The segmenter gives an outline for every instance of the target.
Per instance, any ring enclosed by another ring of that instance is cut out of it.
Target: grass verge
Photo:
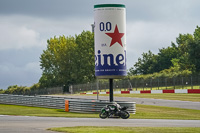
[[[70,117],[87,118],[93,118],[98,117],[98,114],[87,114],[79,113],[65,112],[64,109],[51,109],[47,108],[33,107],[24,106],[14,105],[8,105],[0,104],[0,114],[3,115],[11,115],[28,116],[33,116],[50,117]]]
[[[170,93],[168,94],[166,93],[162,94],[114,94],[115,97],[125,97],[140,98],[147,98],[160,99],[175,100],[187,101],[200,102],[200,94],[176,94]],[[109,96],[109,94],[99,94],[99,96]],[[93,95],[89,95],[91,96],[95,96],[95,94],[91,94]],[[88,97],[88,94],[87,95]]]
[[[132,114],[131,113],[130,118],[135,119],[173,119],[192,120],[200,120],[200,110],[184,109],[168,107],[155,106],[147,105],[141,105],[137,104],[136,107],[136,114]],[[99,118],[99,116],[98,114],[94,114],[78,113],[66,112],[62,109],[52,109],[35,107],[31,107],[14,105],[8,105],[0,104],[0,114],[3,115],[11,115],[30,116],[35,116],[54,117],[70,117],[89,118]]]
[[[123,97],[130,97],[145,98],[149,98],[160,99],[175,100],[187,101],[200,102],[200,94],[123,94],[119,95],[121,94],[116,94],[116,96]]]
[[[188,127],[190,128],[180,127],[182,128],[178,127],[64,127],[60,128],[51,128],[47,130],[56,131],[70,133],[106,133],[104,132],[109,133],[195,133],[200,132],[200,128],[196,128]]]
[[[136,115],[132,115],[131,118],[144,119],[180,119],[184,120],[188,119],[199,120],[200,118],[200,110],[185,109],[169,107],[156,106],[148,105],[143,105],[137,104],[136,107]]]

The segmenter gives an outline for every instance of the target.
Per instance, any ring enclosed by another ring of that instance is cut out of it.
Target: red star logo
[[[121,40],[121,39],[124,35],[124,33],[119,33],[119,31],[117,25],[116,26],[114,32],[115,33],[104,33],[107,35],[112,38],[112,40],[110,46],[110,47],[116,43],[117,42],[123,47]]]

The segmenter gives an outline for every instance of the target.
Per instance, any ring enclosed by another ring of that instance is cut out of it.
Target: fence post
[[[192,81],[193,83],[192,77],[191,75],[191,89],[193,89],[193,84]]]
[[[97,89],[97,100],[99,100],[99,96],[98,92],[99,88],[99,83],[97,78],[96,84],[97,86],[96,85]]]
[[[128,91],[127,90],[124,84],[126,84],[124,82],[126,81],[122,80],[122,86],[124,89],[124,91]]]
[[[107,88],[109,91],[109,82],[107,83],[105,83],[106,90],[107,92]]]
[[[137,92],[137,78],[135,81],[135,86]]]
[[[174,88],[175,90],[175,77],[173,77]]]
[[[184,84],[183,86],[184,83],[183,78],[182,76],[182,89],[184,89]]]
[[[145,83],[143,78],[143,80],[143,92],[144,90]]]
[[[129,86],[130,84],[130,89],[128,90],[132,90],[132,85],[130,80],[128,78]]]

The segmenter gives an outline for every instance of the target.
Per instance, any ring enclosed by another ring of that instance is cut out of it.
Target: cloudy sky
[[[0,88],[5,89],[10,85],[16,85],[30,86],[38,82],[42,72],[40,68],[39,58],[47,44],[46,42],[50,37],[63,35],[67,36],[72,35],[79,34],[84,30],[91,30],[91,25],[93,22],[93,5],[98,4],[108,4],[112,3],[125,4],[127,13],[127,64],[129,68],[135,63],[142,53],[150,50],[154,53],[158,52],[159,48],[170,46],[172,40],[174,43],[180,32],[182,34],[188,33],[192,34],[197,25],[200,25],[200,19],[199,15],[200,9],[200,0],[0,0]]]

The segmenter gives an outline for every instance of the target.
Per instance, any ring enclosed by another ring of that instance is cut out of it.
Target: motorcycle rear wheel
[[[106,112],[101,112],[99,115],[100,118],[104,119],[108,117],[108,113]]]
[[[128,119],[130,116],[129,112],[125,111],[121,111],[121,113],[120,117],[123,119]]]

